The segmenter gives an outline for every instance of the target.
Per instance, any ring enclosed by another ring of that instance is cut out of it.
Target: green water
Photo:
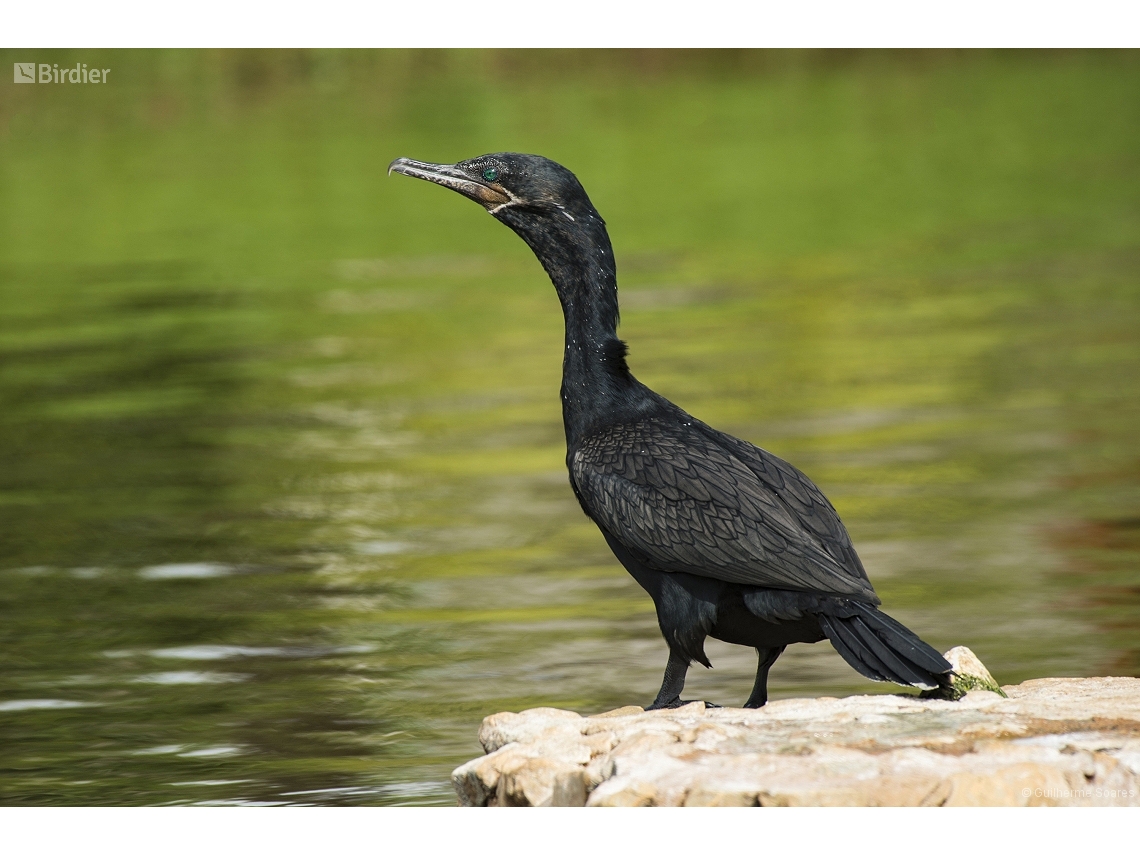
[[[111,67],[106,86],[0,85],[0,804],[453,804],[448,772],[480,751],[474,734],[484,714],[543,705],[593,712],[653,698],[666,655],[649,601],[614,560],[568,489],[558,401],[562,320],[553,291],[521,240],[455,193],[384,173],[392,157],[452,161],[503,148],[547,154],[573,168],[608,221],[619,262],[624,334],[637,376],[705,421],[771,449],[811,474],[840,509],[887,609],[941,648],[970,645],[1003,683],[1056,675],[1140,674],[1140,62],[1136,53],[883,54],[5,52],[2,59]],[[827,645],[799,646],[780,659],[769,682],[773,698],[894,690],[859,678]],[[753,652],[709,641],[715,671],[693,671],[687,696],[738,706],[751,688]]]

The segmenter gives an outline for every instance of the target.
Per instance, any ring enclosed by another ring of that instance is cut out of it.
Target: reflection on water
[[[456,158],[505,147],[550,152],[574,166],[611,224],[622,278],[623,329],[637,376],[711,424],[763,445],[805,468],[839,507],[887,609],[939,647],[969,644],[1004,682],[1058,674],[1140,674],[1140,468],[1136,442],[1140,333],[1139,71],[1121,56],[971,57],[928,66],[880,58],[847,67],[691,66],[674,74],[633,65],[627,79],[542,77],[508,91],[496,84],[511,66],[461,54],[425,71],[415,54],[313,54],[299,66],[269,55],[122,54],[123,88],[77,101],[0,94],[0,289],[0,723],[0,802],[7,804],[453,804],[448,772],[479,750],[474,734],[484,714],[545,704],[592,712],[653,698],[666,655],[650,602],[616,563],[568,489],[557,397],[562,322],[552,290],[519,241],[472,206],[427,186],[383,181],[383,166],[395,155]],[[798,646],[772,670],[772,697],[894,690],[862,680],[826,645]],[[739,705],[752,685],[753,652],[710,640],[711,672],[691,673],[691,696]]]
[[[217,673],[190,671],[174,671],[140,675],[134,678],[132,682],[166,685],[176,685],[235,682],[247,679],[249,675],[226,673]]]
[[[233,572],[233,568],[223,564],[204,562],[194,563],[166,564],[144,568],[137,573],[140,578],[161,580],[170,579],[197,579],[210,578],[229,575]]]
[[[36,710],[49,710],[68,709],[91,706],[94,704],[76,701],[53,699],[27,699],[4,702],[0,702],[0,712],[6,712]]]

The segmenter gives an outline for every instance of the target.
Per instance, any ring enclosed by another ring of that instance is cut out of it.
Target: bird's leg
[[[683,689],[689,665],[688,659],[671,648],[661,687],[656,699],[646,710],[673,708],[683,705],[680,699],[680,694]]]
[[[680,699],[680,694],[684,687],[686,675],[690,664],[687,657],[671,649],[666,667],[661,688],[656,699],[646,710],[669,709],[677,708],[687,704],[697,702],[704,703],[706,708],[714,708],[718,705],[703,701],[688,701]]]
[[[770,668],[786,648],[785,646],[757,649],[759,659],[755,684],[750,696],[743,706],[746,708],[759,708],[767,703],[767,680]]]

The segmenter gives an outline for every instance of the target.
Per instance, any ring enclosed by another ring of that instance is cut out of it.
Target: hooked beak
[[[426,163],[404,158],[398,158],[389,165],[388,174],[395,172],[439,184],[449,188],[481,204],[490,211],[515,201],[503,188],[475,180],[453,165]]]

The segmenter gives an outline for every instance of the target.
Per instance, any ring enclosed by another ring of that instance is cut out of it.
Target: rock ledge
[[[460,766],[451,776],[461,805],[605,806],[962,805],[1140,805],[1140,679],[1134,678],[1038,679],[1003,688],[1007,698],[985,690],[968,691],[959,702],[889,695],[773,701],[760,710],[706,708],[700,703],[650,713],[631,706],[587,718],[566,710],[543,708],[486,717],[478,735],[487,755]]]

